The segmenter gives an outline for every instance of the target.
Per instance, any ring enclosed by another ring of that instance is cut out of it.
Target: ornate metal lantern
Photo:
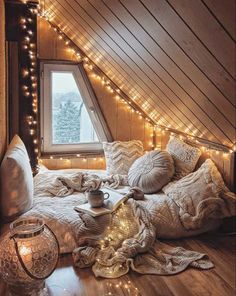
[[[59,244],[54,234],[41,218],[28,217],[15,220],[10,226],[10,232],[3,237],[0,242],[0,273],[2,277],[8,285],[10,295],[30,295],[34,296],[38,295],[43,296],[48,295],[47,289],[45,286],[45,279],[52,274],[57,264],[59,256]]]

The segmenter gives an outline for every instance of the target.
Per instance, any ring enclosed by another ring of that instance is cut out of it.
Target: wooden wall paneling
[[[182,121],[187,121],[189,125],[195,124],[196,131],[199,127],[199,120],[201,125],[201,120],[205,121],[205,125],[203,129],[207,129],[209,125],[209,118],[205,109],[212,114],[212,118],[217,122],[220,122],[219,126],[223,125],[224,126],[228,124],[228,128],[222,129],[229,131],[230,135],[234,136],[234,130],[230,123],[228,122],[208,100],[204,98],[204,109],[199,108],[199,106],[187,96],[186,105],[181,98],[186,98],[186,94],[170,76],[158,63],[154,58],[156,56],[161,57],[167,65],[171,63],[171,61],[165,61],[166,56],[162,53],[158,47],[155,47],[153,51],[153,55],[147,54],[151,49],[154,43],[150,37],[148,40],[148,35],[139,28],[137,28],[137,23],[131,20],[126,11],[122,10],[120,6],[116,5],[111,1],[107,1],[106,4],[110,4],[111,11],[115,12],[117,17],[123,18],[123,23],[127,24],[131,29],[139,33],[139,37],[135,40],[133,35],[123,28],[123,24],[115,22],[117,28],[116,33],[120,30],[122,30],[122,36],[125,40],[129,40],[128,44],[134,48],[134,53],[141,53],[138,55],[144,57],[145,63],[147,62],[149,65],[153,65],[153,68],[159,73],[161,80],[157,74],[158,85],[163,84],[161,89],[167,97],[168,103],[170,99],[171,106],[176,104],[178,113],[174,112],[176,117],[179,113]],[[93,1],[93,3],[106,19],[106,21],[113,22],[111,25],[114,29],[114,16],[112,17],[104,12],[106,7],[100,7],[98,1]],[[136,12],[140,13],[140,9],[144,7],[138,7],[134,5],[133,1],[125,2],[125,4],[132,8]],[[144,48],[138,40],[148,43],[148,50]],[[197,123],[195,118],[198,113],[203,114],[201,119],[197,118]],[[175,93],[170,89],[166,82],[173,87],[174,85]],[[148,15],[142,15],[142,19],[148,19]],[[222,135],[224,138],[224,131],[219,134],[218,140]],[[177,78],[184,73],[176,73]],[[212,127],[217,128],[214,124],[208,129],[212,130]],[[173,69],[170,69],[169,73],[173,73]],[[175,66],[172,61],[172,68]],[[230,111],[232,110],[232,106],[230,106]],[[95,15],[90,16],[95,18]],[[106,26],[101,23],[101,26]],[[120,39],[118,44],[121,44]],[[114,33],[110,36],[113,37]],[[145,35],[142,37],[142,33]],[[191,108],[187,107],[191,105]],[[198,94],[197,93],[199,99],[199,93]],[[202,96],[201,92],[200,96]]]
[[[72,159],[71,160],[71,168],[77,168],[86,169],[88,168],[87,163],[87,159],[85,158],[74,158]]]
[[[149,7],[147,6],[148,2],[146,1],[144,6],[147,10],[144,18],[144,12],[141,6],[134,10],[135,11],[134,15],[137,21],[142,24],[143,29],[150,35],[158,46],[160,46],[169,57],[179,68],[183,72],[178,72],[178,75],[175,77],[176,81],[179,81],[186,91],[192,89],[191,94],[201,98],[202,95],[205,95],[207,99],[211,101],[220,111],[225,110],[223,111],[227,114],[226,118],[230,113],[230,119],[234,118],[234,111],[230,104],[228,108],[226,99],[217,89],[207,78],[195,65],[181,49],[175,41],[165,29],[161,25],[158,20],[162,18],[162,15],[157,18],[152,14],[153,10],[149,11]],[[205,111],[206,104],[204,101],[199,105],[203,105]],[[175,74],[176,70],[172,69],[169,73]],[[130,12],[132,12],[132,6],[129,6]],[[169,63],[165,63],[165,67],[167,67]],[[130,1],[127,3],[131,4],[134,2]],[[135,2],[135,6],[140,4]],[[152,15],[153,18],[149,16]]]
[[[7,113],[6,92],[6,68],[5,59],[6,55],[5,46],[5,8],[4,1],[0,0],[0,65],[1,63],[0,72],[0,136],[0,163],[5,153],[7,142]]]
[[[145,5],[147,2],[150,9],[163,26],[169,33],[175,41],[179,46],[185,53],[206,76],[224,95],[232,104],[235,104],[234,100],[235,90],[235,82],[229,74],[225,72],[222,67],[206,49],[200,42],[192,33],[191,31],[184,23],[175,11],[171,6],[169,2],[162,0],[156,1],[146,0]]]
[[[155,128],[155,132],[156,144],[155,148],[157,149],[161,149],[162,147],[162,137],[161,130],[159,128]]]
[[[132,79],[130,78],[136,75],[134,72],[132,75],[128,75],[127,78],[124,83],[121,80],[117,80],[118,75],[113,75],[111,72],[110,77],[118,84],[122,86],[120,87],[125,89],[128,85],[129,84],[128,79]],[[137,85],[136,81],[133,80],[132,92],[133,93],[129,92],[132,98],[132,96],[136,97],[136,103],[141,103],[141,99],[137,98],[136,93],[135,87]],[[105,62],[102,58],[101,60],[101,56],[97,57],[96,60],[97,61],[98,59],[101,63],[100,67],[103,68],[104,65],[108,60],[109,64],[112,64],[113,60],[110,61],[109,58],[109,52],[108,54],[107,52]],[[152,111],[156,109],[151,106],[150,107],[150,102],[149,98],[145,98],[145,100],[149,102],[149,107]],[[126,75],[126,70],[123,68],[122,67],[123,78],[126,78],[125,73]],[[97,49],[93,41],[93,46],[97,54]],[[164,118],[162,118],[162,122],[163,124],[166,123]],[[119,67],[121,63],[122,64],[123,61],[122,59],[120,63],[120,60],[118,65]],[[90,58],[92,58],[91,54],[89,54]],[[80,34],[78,26],[77,29]],[[82,38],[78,39],[81,40],[81,39]],[[120,83],[122,82],[122,84]],[[135,86],[134,88],[134,84]],[[105,71],[106,73],[106,70]],[[145,96],[145,93],[144,94]]]
[[[56,34],[49,26],[48,22],[45,21],[39,18],[38,19],[38,38],[37,42],[38,48],[38,55],[40,59],[51,59],[56,57],[56,51],[55,53],[56,47]]]
[[[235,44],[233,40],[229,37],[227,33],[223,28],[217,21],[202,1],[198,0],[193,1],[181,0],[168,0],[181,17],[188,25],[194,33],[204,45],[224,68],[233,78],[236,78],[236,71],[235,66],[236,62],[235,57]]]
[[[124,61],[120,58],[116,51],[111,51],[118,59],[117,63],[113,58],[110,59],[109,46],[110,45],[106,43],[98,36],[100,43],[97,42],[96,35],[93,37],[89,34],[90,30],[90,24],[86,23],[81,29],[81,23],[75,23],[76,29],[76,34],[74,34],[73,38],[81,48],[88,49],[88,45],[92,46],[94,51],[88,54],[92,60],[99,61],[100,68],[107,72],[107,68],[103,68],[106,64],[114,66],[113,67],[116,71],[115,75],[111,73],[111,71],[108,72],[117,84],[122,85],[126,89],[129,84],[129,80],[133,81],[131,85],[132,87],[132,96],[136,96],[138,94],[143,94],[145,96],[146,93],[139,90],[139,93],[134,89],[137,87],[136,80],[131,80],[137,75],[130,68],[125,67]],[[64,33],[68,34],[71,38],[70,30],[71,31],[70,27],[67,23],[71,23],[71,18],[73,21],[73,17],[68,11],[69,17],[68,15],[68,19],[65,14],[67,14],[67,10],[63,6],[63,12],[62,19],[57,17],[57,21],[67,28]],[[84,38],[84,34],[88,35],[87,39],[85,44],[81,43]],[[59,2],[55,9],[60,11],[61,4]],[[153,104],[152,103],[149,98],[145,98],[149,101],[149,104]],[[104,52],[106,52],[106,56],[104,58]],[[129,68],[133,73],[129,73]],[[75,39],[78,34],[79,38]],[[90,43],[92,39],[92,44]]]
[[[137,82],[131,87],[141,80],[144,84],[146,88],[148,87],[151,92],[156,96],[158,95],[159,100],[157,109],[161,114],[165,119],[166,117],[167,122],[174,124],[174,125],[178,125],[178,121],[175,121],[173,116],[174,112],[171,117],[167,112],[171,106],[168,105],[161,99],[163,95],[158,89],[154,93],[151,87],[147,86],[148,85],[140,78],[143,76],[143,72],[142,68],[138,65],[129,57],[127,55],[116,43],[114,43],[113,39],[109,37],[109,35],[105,34],[100,36],[99,42],[101,42],[101,38],[106,44],[109,44],[109,48],[107,52],[111,54],[115,52],[119,55],[123,63],[128,64],[127,59],[131,64],[133,71],[132,76],[127,78],[126,84],[128,84],[130,77],[135,75],[137,78]],[[70,22],[72,22],[71,19],[74,15],[74,19],[79,19],[81,13],[83,18],[87,19],[85,25],[87,29],[89,28],[91,32],[91,36],[95,41],[98,33],[102,31],[100,26],[93,19],[89,18],[86,12],[81,9],[76,11],[76,8],[78,8],[78,3],[74,4],[73,1],[73,7],[71,2],[69,3],[66,1],[60,1],[59,5],[63,3],[64,10],[61,12],[63,16],[67,15],[68,5],[70,4],[72,7],[69,12],[70,13]],[[83,23],[84,23],[84,19],[80,19],[80,23],[76,22],[77,23],[73,22],[76,27]],[[103,64],[97,64],[104,70]],[[144,95],[148,93],[144,88]],[[125,69],[129,69],[127,68],[131,67],[126,65]],[[154,84],[154,89],[156,86]],[[59,8],[54,7],[57,9]]]
[[[202,118],[194,118],[200,113],[205,112],[205,108],[203,111],[194,101],[187,97],[186,103],[181,99],[186,97],[186,94],[172,78],[165,74],[176,72],[178,69],[165,53],[161,51],[159,47],[157,47],[153,40],[142,30],[141,26],[137,28],[137,23],[132,20],[129,15],[118,6],[117,9],[112,1],[106,1],[106,5],[110,4],[110,8],[107,6],[101,7],[100,2],[98,1],[93,1],[93,5],[96,5],[96,7],[109,22],[112,22],[113,29],[116,24],[117,31],[122,29],[122,34],[129,42],[144,58],[152,67],[160,73],[164,82],[169,82],[167,86],[171,85],[173,90],[173,84],[175,92],[170,92],[167,88],[168,95],[171,100],[171,104],[175,104],[177,100],[178,111],[183,112],[182,117],[188,121],[189,125],[195,124],[196,131],[199,127],[199,122]],[[133,11],[139,13],[142,19],[147,22],[149,15],[145,15],[142,10],[142,5],[137,7],[138,4],[131,1],[125,2],[126,6],[133,8]],[[204,106],[213,116],[213,118],[217,118],[217,122],[222,119],[224,124],[226,124],[220,113],[205,99]],[[114,16],[109,16],[108,12],[105,15],[105,8],[109,8],[112,13],[121,20],[122,18],[123,24],[114,20]],[[202,127],[204,131],[209,125],[209,117],[205,114],[203,114],[203,122],[205,121],[205,126]],[[162,64],[158,65],[159,61],[154,58],[158,57],[164,65],[170,68],[169,72],[165,73],[167,69],[161,68]],[[177,71],[176,76],[177,77],[183,76],[182,71]],[[128,28],[123,26],[124,23],[129,27],[129,32],[133,31],[131,35],[127,33]],[[142,44],[148,44],[148,49],[142,46]],[[131,40],[135,38],[133,37],[137,37],[133,44]],[[135,36],[135,32],[138,32],[138,36]],[[201,97],[202,93],[196,95]],[[153,53],[150,60],[151,51]],[[189,113],[189,118],[184,118],[188,115]],[[234,134],[231,129],[231,135]],[[146,55],[148,51],[149,55]]]
[[[226,31],[232,39],[236,40],[236,21],[235,23],[236,17],[236,4],[235,0],[229,0],[225,1],[219,0],[203,0],[203,3],[207,6],[218,21]]]
[[[65,47],[64,41],[59,39],[57,33],[56,36],[57,34],[55,42],[56,46],[56,59],[58,59],[73,60],[71,61],[75,60],[75,57],[74,57],[72,52],[68,50],[69,49]]]
[[[131,131],[131,120],[132,116],[131,115],[131,111],[127,108],[127,104],[124,102],[120,100],[118,101],[117,102],[117,115],[116,122],[117,120],[116,127],[117,125],[116,139],[120,141],[128,141],[132,138],[130,137]]]
[[[53,169],[51,170],[57,169],[57,160],[55,159],[41,159],[40,162],[40,163],[44,165],[49,169]]]
[[[70,169],[71,167],[71,159],[66,159],[62,158],[64,159],[56,159],[56,165],[57,169]]]
[[[145,127],[145,122],[144,118],[143,118],[135,112],[131,113],[132,118],[131,133],[131,139],[139,140],[143,142],[144,144],[145,137],[145,133],[144,129]]]
[[[145,125],[144,130],[145,134],[144,136],[145,138],[144,143],[144,147],[145,151],[149,151],[154,149],[155,148],[154,145],[154,137],[153,132],[154,134],[153,127],[150,123],[145,120],[144,125]]]
[[[142,47],[138,53],[138,46],[134,45],[135,40],[131,34],[127,36],[125,31],[121,28],[121,24],[119,24],[119,29],[122,29],[122,37],[118,30],[114,30],[113,26],[109,26],[109,33],[104,34],[103,32],[100,33],[102,37],[115,44],[113,46],[122,47],[126,59],[132,67],[135,67],[140,74],[140,76],[146,75],[151,89],[155,90],[155,94],[160,98],[158,101],[162,103],[166,114],[170,114],[169,113],[172,107],[174,110],[175,116],[178,116],[179,120],[187,127],[186,119],[186,115],[181,114],[181,109],[176,107],[175,100],[170,100],[170,95],[172,94],[169,89],[166,85],[164,81],[156,74],[148,64],[155,63],[155,59],[150,61],[150,57],[145,57],[145,52]],[[108,19],[107,15],[103,17],[96,10],[91,8],[86,13],[90,15],[85,15],[89,21],[96,19],[96,25],[103,28],[108,26]],[[120,14],[124,15],[126,11],[121,11],[120,8],[117,10]],[[80,5],[86,5],[86,1],[80,1]],[[113,9],[115,8],[115,4],[113,1],[112,4]],[[76,10],[76,5],[72,7]],[[155,67],[160,67],[157,63]],[[166,100],[161,100],[163,96]],[[130,42],[126,42],[127,39]],[[191,115],[194,116],[193,112]],[[164,102],[167,100],[167,103]],[[183,108],[186,106],[182,106]],[[104,8],[103,11],[104,14]],[[135,48],[135,50],[132,49]]]
[[[210,99],[186,76],[184,72],[179,69],[172,59],[163,50],[173,45],[170,46],[170,38],[154,19],[151,19],[149,14],[140,3],[132,0],[124,3],[129,10],[136,19],[139,20],[140,28],[135,27],[135,22],[128,21],[128,15],[125,20],[125,14],[120,12],[119,6],[115,12],[115,13],[121,17],[123,21],[133,32],[141,43],[148,45],[148,50],[151,51],[154,57],[158,57],[159,62],[165,66],[160,71],[161,75],[165,74],[165,70],[172,77],[163,76],[163,80],[166,81],[175,95],[175,99],[181,99],[185,105],[180,105],[181,108],[184,114],[189,114],[188,122],[194,123],[202,130],[206,130],[207,128],[212,131],[216,129],[220,129],[217,134],[219,139],[222,137],[228,137],[228,141],[235,139],[234,127],[233,127],[232,122],[235,116],[235,110],[229,102],[224,97],[222,101],[216,100],[217,104],[212,104],[212,100],[216,98]],[[151,32],[155,30],[155,35],[158,36],[156,43],[152,40],[151,36],[147,37],[150,31]],[[151,61],[148,63],[157,69],[157,66]],[[145,26],[147,31],[146,32],[142,31],[141,26]],[[225,117],[223,112],[227,113],[227,117]],[[211,118],[209,118],[208,114],[212,114]],[[161,47],[159,49],[159,43],[161,43]],[[189,89],[192,90],[190,95]],[[196,122],[197,118],[198,125]],[[202,124],[204,125],[202,129]]]
[[[147,17],[142,19],[136,15],[137,20],[142,21],[142,25],[146,28],[150,35],[161,47],[183,72],[194,84],[203,94],[222,111],[222,108],[225,108],[226,98],[219,91],[209,80],[198,68],[184,52],[170,35],[161,24],[159,21],[159,19],[161,20],[163,16],[159,15],[157,19],[153,14],[153,10],[149,11],[148,9],[155,9],[148,5],[149,1],[146,1],[144,6],[147,10],[154,18]],[[186,84],[185,90],[189,88]],[[226,110],[230,112],[230,108],[227,108]],[[235,113],[229,113],[233,115]]]

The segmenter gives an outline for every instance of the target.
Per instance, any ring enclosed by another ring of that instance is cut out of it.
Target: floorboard
[[[57,268],[51,276],[46,281],[50,291],[51,296],[107,296],[111,295],[116,296],[203,296],[234,296],[236,293],[236,242],[234,236],[222,236],[215,234],[210,234],[197,237],[172,241],[166,241],[173,246],[182,246],[186,248],[202,252],[207,254],[215,264],[214,269],[203,271],[190,268],[179,274],[172,276],[140,275],[132,271],[128,274],[118,279],[96,279],[90,269],[75,269],[72,265],[72,259],[70,255],[65,255],[61,257]],[[7,289],[5,284],[0,279],[0,296],[7,296]]]

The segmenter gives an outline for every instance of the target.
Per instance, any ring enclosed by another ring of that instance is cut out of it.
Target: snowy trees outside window
[[[89,116],[72,73],[68,72],[52,72],[52,94],[53,112],[52,120],[53,140],[53,144],[74,144],[90,142],[99,142]]]

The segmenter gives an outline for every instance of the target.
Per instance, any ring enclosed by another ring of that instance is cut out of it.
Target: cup
[[[99,190],[92,190],[87,192],[87,199],[90,205],[95,208],[100,207],[103,205],[104,200],[108,199],[110,195],[106,192],[105,194],[103,191]]]

